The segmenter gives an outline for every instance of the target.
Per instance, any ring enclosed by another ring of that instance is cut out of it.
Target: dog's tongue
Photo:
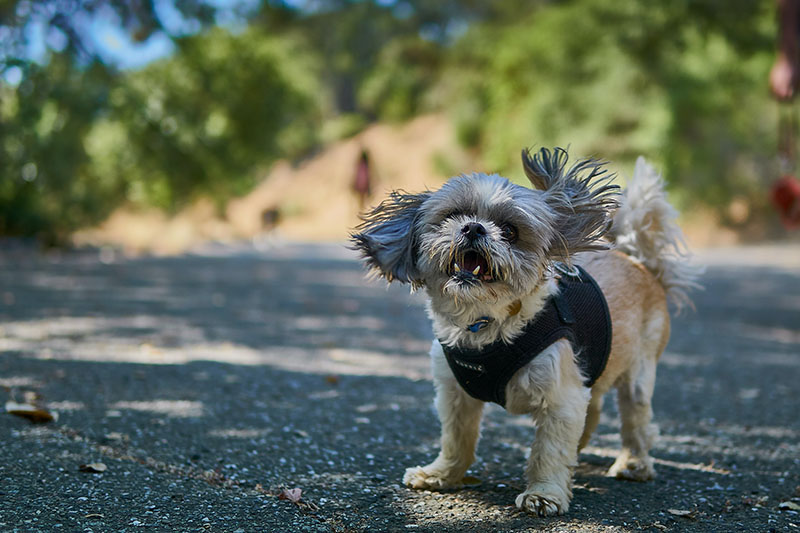
[[[488,265],[485,259],[479,254],[473,251],[471,251],[466,253],[463,259],[463,265],[461,265],[462,270],[473,272],[478,267],[480,267],[479,274],[485,274],[488,270]]]

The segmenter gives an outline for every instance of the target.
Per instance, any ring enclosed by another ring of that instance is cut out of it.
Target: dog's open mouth
[[[460,281],[467,282],[474,282],[478,281],[491,282],[495,280],[493,270],[486,258],[480,253],[473,250],[469,250],[455,259],[451,266],[450,275]]]

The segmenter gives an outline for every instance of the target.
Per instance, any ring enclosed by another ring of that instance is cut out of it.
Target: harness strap
[[[595,281],[586,271],[579,267],[576,276],[563,276],[559,281],[560,292],[547,301],[544,307],[525,327],[520,335],[510,345],[500,340],[479,350],[442,345],[447,362],[460,385],[473,397],[505,406],[505,388],[512,376],[545,349],[560,339],[568,339],[572,345],[586,379],[585,386],[591,386],[605,368],[611,344],[611,323],[607,303]]]

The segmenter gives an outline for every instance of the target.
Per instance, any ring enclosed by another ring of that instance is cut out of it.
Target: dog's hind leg
[[[604,401],[604,394],[596,393],[598,394],[593,393],[592,397],[588,406],[583,432],[578,445],[578,451],[582,450],[588,443],[599,422],[600,416]]]
[[[653,442],[658,433],[657,427],[651,423],[652,417],[651,401],[656,377],[656,357],[644,357],[625,375],[621,376],[616,385],[618,396],[618,404],[621,420],[622,451],[608,472],[609,476],[627,480],[644,481],[651,479],[655,476],[653,461],[649,454]]]
[[[457,487],[461,485],[465,473],[475,459],[475,452],[479,436],[484,402],[471,397],[459,385],[448,366],[441,348],[438,342],[434,342],[431,353],[436,394],[435,402],[441,425],[441,449],[437,458],[429,465],[422,467],[412,467],[407,469],[403,478],[403,484],[416,489],[440,489]]]

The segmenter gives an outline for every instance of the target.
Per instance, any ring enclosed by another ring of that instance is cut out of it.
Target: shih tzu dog
[[[441,424],[441,451],[432,464],[408,468],[402,481],[411,488],[436,490],[460,486],[467,470],[474,460],[484,402],[494,401],[513,414],[531,414],[537,427],[526,468],[527,488],[516,499],[517,508],[542,516],[567,513],[572,495],[571,479],[577,456],[597,426],[605,393],[616,388],[621,419],[622,450],[608,475],[642,482],[655,476],[649,450],[658,431],[652,423],[651,403],[657,363],[671,333],[667,301],[680,305],[688,303],[687,291],[696,285],[697,269],[688,263],[675,211],[668,203],[660,176],[640,157],[628,189],[621,194],[599,161],[586,159],[569,166],[567,152],[560,148],[522,153],[524,169],[535,189],[519,186],[497,175],[473,174],[452,178],[438,190],[414,194],[396,192],[366,215],[351,239],[375,274],[425,290],[436,339],[431,350],[436,406]]]

